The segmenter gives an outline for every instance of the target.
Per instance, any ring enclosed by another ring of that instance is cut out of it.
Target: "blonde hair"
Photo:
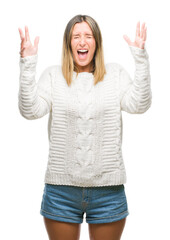
[[[66,80],[68,85],[70,85],[72,81],[72,78],[74,69],[76,69],[77,74],[78,74],[78,70],[74,64],[73,57],[72,58],[71,40],[73,28],[76,23],[86,22],[90,27],[94,36],[96,44],[96,48],[93,59],[93,67],[94,81],[94,85],[95,85],[100,81],[102,81],[106,72],[104,61],[103,45],[102,40],[102,35],[99,27],[96,21],[91,17],[87,15],[77,15],[71,19],[68,23],[65,30],[63,38],[62,59],[62,71],[63,75]]]

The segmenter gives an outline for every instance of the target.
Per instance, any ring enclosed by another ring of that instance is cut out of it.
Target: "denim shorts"
[[[99,187],[83,187],[68,185],[54,185],[45,183],[41,206],[40,214],[45,217],[51,219],[59,221],[75,223],[83,223],[84,218],[83,217],[84,213],[86,213],[86,223],[106,223],[118,221],[124,218],[129,215],[127,201],[125,192],[124,185],[101,186]]]

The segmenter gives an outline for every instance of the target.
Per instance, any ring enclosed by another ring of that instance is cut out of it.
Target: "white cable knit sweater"
[[[20,57],[20,84],[18,97],[19,101],[19,108],[21,115],[27,119],[35,119],[40,118],[49,113],[48,131],[49,141],[49,152],[47,168],[45,176],[45,183],[62,185],[71,185],[84,187],[97,186],[117,185],[126,183],[126,173],[121,149],[122,139],[122,119],[121,110],[131,113],[144,113],[150,107],[152,95],[150,85],[150,77],[148,55],[145,49],[140,49],[136,47],[129,47],[134,58],[136,70],[133,82],[129,75],[123,67],[116,63],[112,63],[106,64],[106,74],[103,81],[94,86],[93,83],[93,74],[86,72],[79,73],[77,79],[75,71],[73,74],[73,82],[69,88],[62,74],[61,66],[55,65],[46,68],[37,82],[35,78],[38,55],[30,56],[23,58]]]

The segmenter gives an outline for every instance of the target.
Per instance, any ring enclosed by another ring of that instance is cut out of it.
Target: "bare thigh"
[[[77,223],[73,223],[57,221],[49,219],[44,217],[44,221],[47,232],[50,240],[79,240],[80,234],[81,224]]]
[[[108,223],[90,224],[88,224],[89,230],[89,232],[90,240],[104,240],[102,239],[111,240],[120,240],[125,224],[126,220],[126,218],[123,219],[115,222]]]

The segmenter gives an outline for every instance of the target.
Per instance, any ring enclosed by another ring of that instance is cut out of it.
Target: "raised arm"
[[[46,68],[41,75],[37,83],[36,80],[36,67],[38,56],[39,55],[32,55],[34,56],[29,56],[24,58],[20,58],[20,82],[18,98],[18,104],[21,115],[27,119],[31,119],[29,120],[40,118],[50,112],[52,103],[51,98],[51,80],[52,76],[51,74],[53,66]]]
[[[133,82],[127,71],[124,68],[120,66],[120,95],[121,109],[124,111],[131,113],[143,113],[147,111],[151,104],[152,96],[150,82],[149,57],[145,48],[146,34],[146,29],[145,24],[142,25],[141,32],[140,29],[140,24],[138,21],[136,31],[136,37],[135,42],[131,42],[131,41],[127,36],[123,36],[129,45],[132,54],[134,58],[135,64],[135,74]]]
[[[21,38],[20,67],[20,72],[18,100],[18,104],[21,115],[27,119],[31,119],[29,120],[40,118],[47,114],[51,109],[51,67],[46,68],[40,77],[38,82],[36,82],[36,67],[38,56],[37,52],[38,44],[38,39],[36,38],[34,42],[34,46],[31,44],[27,27],[25,27],[25,38],[21,29],[19,29]]]

